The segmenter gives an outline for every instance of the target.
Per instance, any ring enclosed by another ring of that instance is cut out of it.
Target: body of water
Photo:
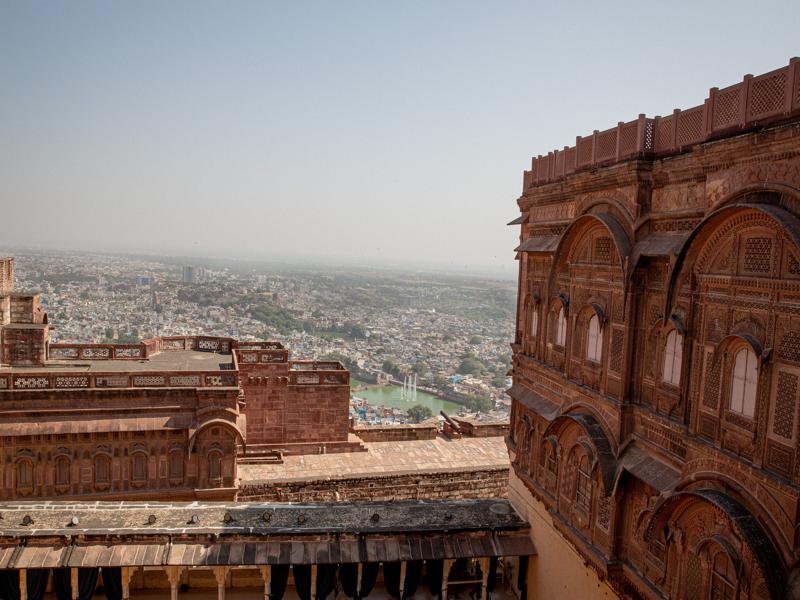
[[[386,385],[388,386],[372,387],[353,392],[354,396],[365,399],[373,406],[379,405],[398,408],[407,409],[416,404],[428,406],[432,411],[435,416],[442,410],[449,414],[457,412],[461,407],[459,404],[449,401],[441,399],[431,394],[421,391],[417,391],[416,400],[406,400],[401,397],[402,393],[402,387],[394,385]]]

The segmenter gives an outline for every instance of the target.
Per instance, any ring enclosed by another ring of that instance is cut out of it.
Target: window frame
[[[34,487],[34,480],[35,476],[33,460],[27,457],[17,459],[15,467],[15,489],[19,492],[26,492],[30,493]],[[26,481],[22,481],[21,473],[25,472],[26,477]]]
[[[220,450],[214,449],[209,452],[207,456],[208,465],[208,469],[207,473],[209,482],[220,482],[223,478],[223,454]],[[214,476],[214,465],[217,465],[218,474]]]
[[[531,320],[529,330],[529,334],[531,339],[535,339],[538,334],[539,320],[538,307],[537,303],[532,305]]]
[[[661,381],[679,388],[682,374],[683,350],[684,336],[679,333],[676,329],[672,329],[667,335],[664,345],[664,354],[662,362]]]
[[[759,369],[758,358],[752,348],[742,345],[734,351],[729,370],[730,381],[727,407],[730,412],[749,419],[754,419],[758,397],[758,387]],[[744,363],[740,364],[740,357],[744,357]]]
[[[720,550],[713,555],[711,561],[710,578],[709,582],[708,597],[711,600],[732,600],[736,598],[738,583],[738,579],[729,579],[730,573],[733,572],[735,577],[735,564],[724,550]],[[724,571],[718,568],[718,562],[721,557],[724,562]]]
[[[578,507],[588,513],[591,509],[592,501],[592,488],[591,469],[588,457],[582,453],[576,464],[576,474],[574,500]]]
[[[59,488],[65,488],[71,485],[71,461],[68,456],[62,454],[55,457],[54,466],[54,485]],[[60,475],[62,474],[61,467],[66,462],[65,480],[60,479]]]
[[[556,328],[555,345],[561,348],[565,348],[567,333],[567,325],[566,312],[563,304],[559,309],[556,315]]]
[[[93,476],[95,487],[110,487],[112,480],[112,464],[111,457],[106,454],[98,454],[94,457],[93,464]],[[102,463],[106,470],[106,476],[103,478],[100,477],[100,469],[97,467]]]
[[[602,363],[603,337],[601,323],[597,314],[593,314],[588,321],[586,335],[586,349],[585,356],[587,360],[596,363]]]
[[[148,454],[142,450],[137,450],[132,453],[131,458],[131,482],[138,485],[141,485],[147,482],[148,478]],[[141,464],[143,470],[141,473],[137,473],[137,466]]]

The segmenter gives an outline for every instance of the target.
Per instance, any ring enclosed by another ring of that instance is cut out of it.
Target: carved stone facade
[[[511,501],[543,507],[538,516],[592,567],[604,588],[631,598],[783,598],[789,589],[800,594],[800,441],[800,118],[786,113],[778,123],[699,144],[668,157],[646,154],[591,170],[577,170],[562,181],[538,184],[529,177],[518,204],[522,213],[517,328],[514,343],[511,432],[507,440],[513,464]],[[553,548],[537,544],[541,556]]]

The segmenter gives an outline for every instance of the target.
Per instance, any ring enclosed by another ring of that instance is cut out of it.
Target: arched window
[[[749,348],[742,348],[736,353],[734,361],[731,385],[730,401],[729,406],[731,411],[752,418],[755,413],[755,408],[758,372],[758,368],[756,354]]]
[[[565,311],[563,305],[559,310],[557,317],[556,334],[556,345],[563,347],[565,346],[567,325],[566,320]]]
[[[142,483],[147,480],[147,455],[141,451],[133,452],[132,459],[132,468],[131,479],[133,482]]]
[[[217,451],[213,451],[208,454],[208,476],[209,480],[220,480],[222,477],[222,454]]]
[[[737,579],[735,569],[733,564],[726,552],[719,550],[713,558],[713,564],[709,594],[710,600],[733,600],[736,596],[736,583]]]
[[[94,463],[95,471],[94,475],[96,484],[106,485],[111,483],[111,462],[109,457],[103,454],[100,454],[95,457]]]
[[[591,507],[591,494],[592,494],[590,470],[587,456],[583,454],[578,462],[576,474],[575,501],[579,507],[588,512]]]
[[[33,462],[29,459],[20,459],[16,465],[16,486],[18,491],[30,491],[33,487]]]
[[[538,325],[539,317],[538,312],[538,308],[535,304],[532,308],[531,317],[530,332],[530,336],[533,338],[537,336],[538,330]]]
[[[662,376],[662,380],[667,383],[677,386],[680,384],[683,344],[683,336],[679,334],[676,330],[671,330],[667,337],[665,348]]]
[[[58,456],[55,461],[55,486],[68,486],[70,482],[70,460],[65,456]]]
[[[599,318],[595,314],[589,320],[587,336],[587,341],[586,358],[592,361],[600,362],[602,354],[602,334],[600,330]]]
[[[554,438],[550,437],[543,441],[540,448],[539,463],[548,486],[554,485],[558,472],[557,446]]]
[[[184,475],[183,474],[184,461],[182,452],[177,450],[170,453],[169,458],[169,479],[175,482],[182,481]]]

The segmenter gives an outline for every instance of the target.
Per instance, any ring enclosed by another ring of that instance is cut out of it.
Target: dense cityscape
[[[515,288],[513,282],[435,274],[320,267],[291,267],[239,262],[205,261],[156,257],[45,252],[27,254],[17,251],[17,288],[41,291],[43,306],[53,322],[52,342],[100,342],[129,343],[157,336],[207,334],[247,339],[271,339],[285,343],[297,358],[321,357],[340,360],[353,372],[353,390],[361,399],[354,404],[353,416],[374,423],[417,421],[439,411],[438,396],[448,408],[488,414],[502,419],[509,402],[503,391],[508,388]],[[378,396],[389,401],[371,399],[371,392],[392,381],[394,385]],[[417,402],[430,405],[431,411],[406,413]],[[390,401],[407,397],[407,406]],[[401,383],[409,382],[406,396]]]

